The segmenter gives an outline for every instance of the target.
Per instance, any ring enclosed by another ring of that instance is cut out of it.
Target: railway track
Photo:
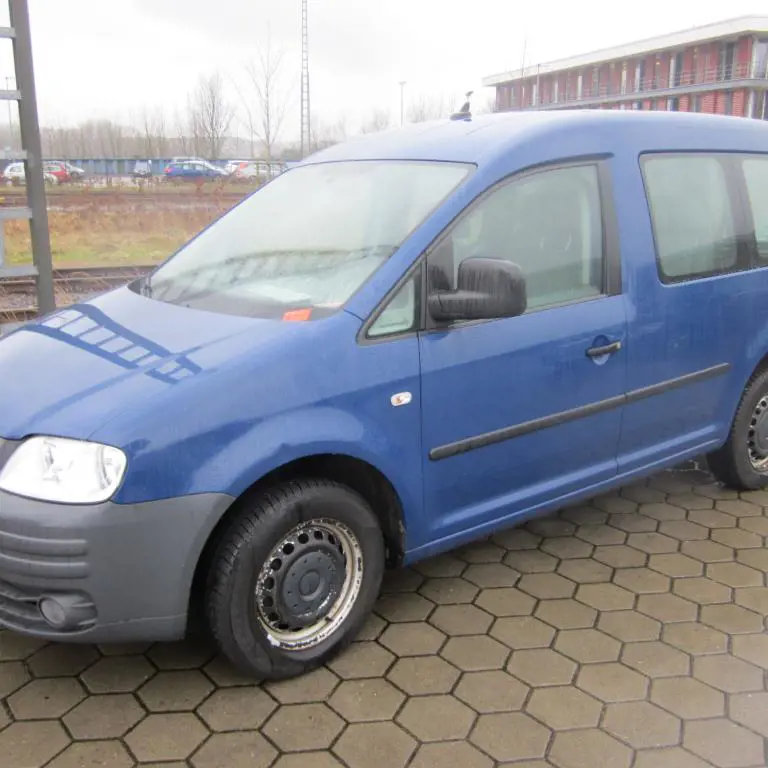
[[[121,286],[147,273],[152,269],[152,265],[58,269],[54,271],[54,287],[57,306],[62,307],[69,305],[85,297]],[[34,278],[22,277],[0,278],[0,324],[25,322],[33,319],[39,314],[35,302],[36,286]]]

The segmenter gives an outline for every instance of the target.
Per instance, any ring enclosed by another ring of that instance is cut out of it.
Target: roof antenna
[[[450,117],[451,121],[460,120],[469,120],[472,116],[470,106],[470,98],[474,91],[469,91],[465,93],[466,100],[458,112],[453,113]]]

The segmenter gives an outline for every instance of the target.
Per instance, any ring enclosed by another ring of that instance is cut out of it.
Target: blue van
[[[284,173],[215,222],[145,278],[27,325],[0,340],[0,626],[50,640],[89,642],[169,640],[184,636],[191,616],[201,616],[221,650],[238,666],[264,679],[293,676],[321,664],[355,637],[376,599],[385,567],[421,559],[704,453],[716,477],[731,488],[755,490],[768,482],[768,125],[754,120],[683,114],[575,111],[492,115],[411,126],[327,149]]]

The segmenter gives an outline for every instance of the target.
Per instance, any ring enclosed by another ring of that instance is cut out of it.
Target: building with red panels
[[[539,65],[484,78],[483,85],[496,87],[496,111],[529,109],[595,108],[688,111],[734,115],[768,120],[768,16],[753,16],[734,19]]]

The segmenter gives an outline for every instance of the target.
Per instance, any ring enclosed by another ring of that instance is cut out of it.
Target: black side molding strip
[[[537,431],[566,423],[635,402],[674,389],[701,381],[726,373],[731,367],[729,363],[722,363],[712,367],[671,379],[593,403],[546,416],[460,440],[430,449],[429,456],[430,460],[437,461]]]

